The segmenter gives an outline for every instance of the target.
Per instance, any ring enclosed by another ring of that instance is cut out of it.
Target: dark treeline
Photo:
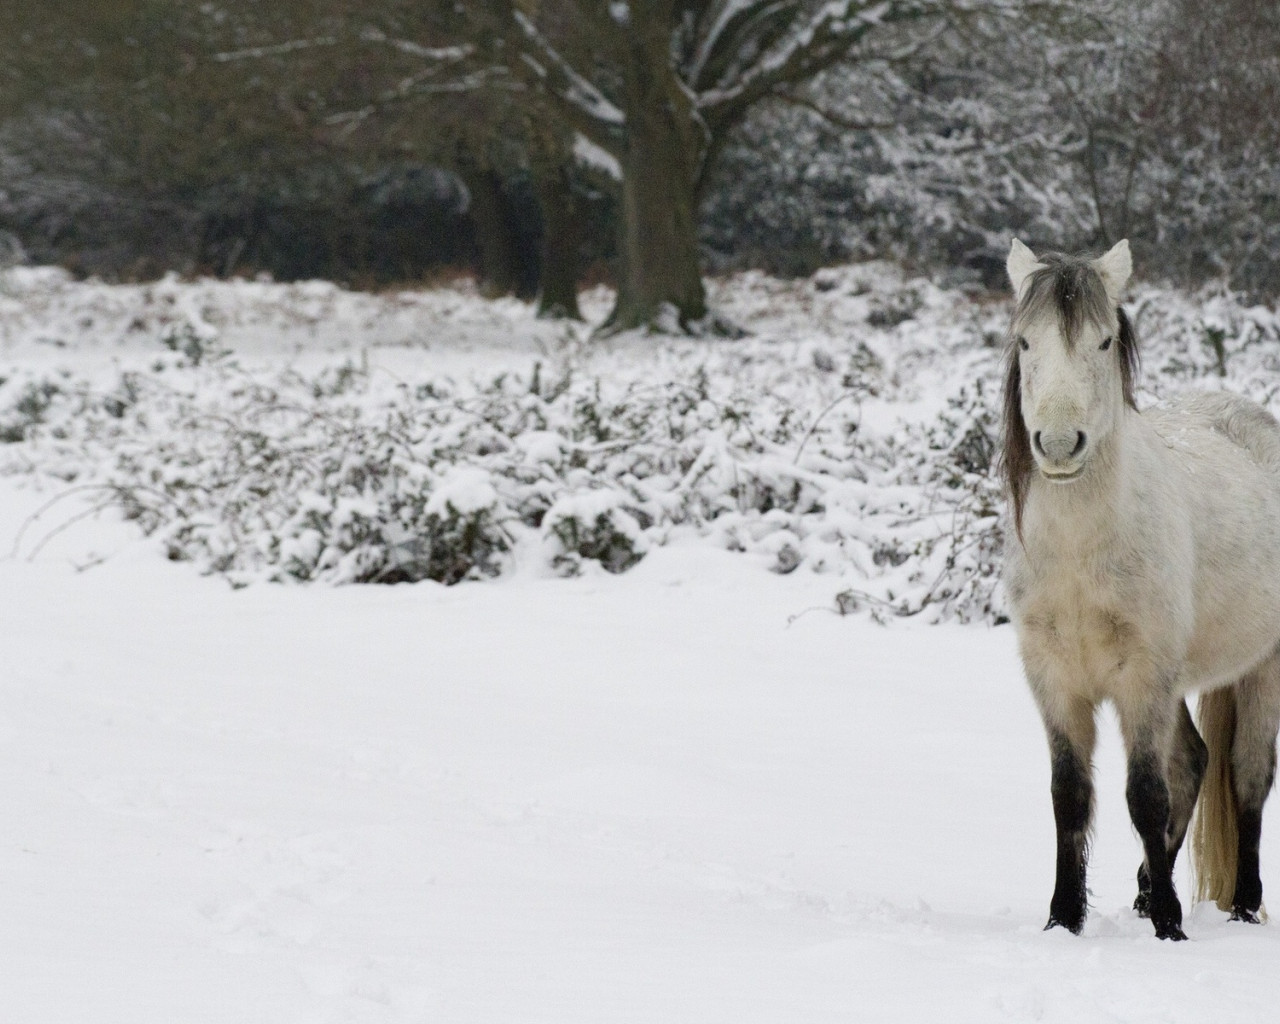
[[[177,272],[331,278],[358,285],[411,281],[460,270],[475,273],[488,293],[538,298],[545,312],[575,315],[578,284],[605,276],[620,286],[611,326],[706,323],[701,273],[750,265],[794,275],[843,259],[886,256],[959,281],[994,282],[1011,233],[1039,246],[1100,247],[1129,236],[1149,273],[1185,283],[1216,279],[1263,297],[1280,292],[1280,7],[1264,0],[1048,1],[1032,5],[1004,0],[889,0],[879,3],[802,0],[482,0],[222,0],[193,6],[153,0],[54,0],[0,6],[0,226],[35,260],[115,279]]]

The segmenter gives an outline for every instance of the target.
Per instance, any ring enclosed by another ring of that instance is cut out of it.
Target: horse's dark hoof
[[[1065,928],[1072,933],[1077,935],[1081,934],[1084,924],[1083,916],[1075,924],[1065,921],[1059,920],[1057,916],[1051,914],[1043,931],[1048,931],[1058,927]]]
[[[1180,924],[1171,922],[1166,924],[1156,926],[1156,937],[1163,940],[1178,941],[1186,941],[1187,937]]]
[[[1261,919],[1257,911],[1244,907],[1236,906],[1233,910],[1230,920],[1235,921],[1240,921],[1252,924],[1262,924]]]

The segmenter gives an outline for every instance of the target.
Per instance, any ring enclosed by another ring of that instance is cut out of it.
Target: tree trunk
[[[582,234],[581,220],[566,168],[560,167],[537,181],[542,228],[538,310],[538,317],[551,318],[582,319],[578,304],[577,292]]]
[[[550,117],[544,115],[529,124],[529,152],[531,177],[538,203],[541,221],[540,261],[538,287],[538,317],[555,319],[582,319],[578,304],[577,289],[581,261],[580,252],[583,236],[581,211],[574,195],[571,165],[573,157],[567,143],[550,129]]]
[[[659,22],[656,32],[637,31],[627,64],[624,89],[627,120],[621,154],[622,175],[617,304],[600,331],[610,333],[643,327],[666,331],[683,331],[707,315],[706,298],[699,265],[695,181],[702,143],[687,96],[669,63],[669,39]]]
[[[667,139],[637,139],[633,133],[624,162],[617,300],[604,329],[610,333],[643,326],[666,330],[687,329],[691,322],[701,320],[708,312],[698,259],[693,187],[674,166]]]
[[[478,268],[480,291],[485,297],[492,298],[514,294],[518,291],[521,279],[516,235],[510,220],[508,207],[498,175],[490,168],[476,166],[469,157],[460,154],[456,169],[470,196],[468,213],[474,228],[479,264]]]

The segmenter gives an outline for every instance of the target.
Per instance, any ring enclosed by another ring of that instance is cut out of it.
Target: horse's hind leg
[[[1167,775],[1170,792],[1170,820],[1167,837],[1167,845],[1171,870],[1184,841],[1208,764],[1208,748],[1195,726],[1185,701],[1179,700],[1176,733],[1168,765]]]
[[[1082,930],[1087,912],[1086,872],[1088,833],[1093,809],[1092,756],[1096,736],[1093,705],[1081,700],[1071,700],[1049,707],[1041,705],[1051,752],[1051,791],[1057,836],[1056,880],[1046,929],[1061,926],[1076,934]]]
[[[1185,702],[1179,701],[1178,721],[1167,770],[1170,807],[1167,841],[1168,858],[1171,871],[1184,841],[1208,762],[1208,750],[1193,722]],[[1134,902],[1134,908],[1143,917],[1150,917],[1151,882],[1145,859],[1137,874],[1139,892]]]
[[[1233,787],[1237,805],[1238,845],[1236,878],[1233,902],[1233,919],[1258,923],[1262,897],[1262,887],[1259,868],[1259,847],[1263,806],[1275,779],[1277,730],[1280,725],[1280,655],[1275,655],[1236,686],[1236,730],[1231,754]]]

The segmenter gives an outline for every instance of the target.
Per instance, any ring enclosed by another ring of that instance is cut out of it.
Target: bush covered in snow
[[[997,621],[1002,499],[995,473],[1005,304],[969,299],[870,265],[820,273],[808,281],[787,283],[746,274],[719,285],[719,304],[755,333],[736,341],[619,339],[605,346],[574,333],[545,338],[536,357],[500,350],[483,354],[468,376],[381,374],[341,352],[284,370],[277,359],[252,367],[225,347],[204,318],[187,328],[167,317],[148,326],[140,366],[82,377],[61,364],[10,371],[0,386],[0,436],[6,470],[47,473],[92,488],[162,543],[167,555],[244,584],[252,581],[395,582],[428,579],[448,584],[496,576],[523,566],[557,575],[627,571],[657,544],[699,542],[747,553],[775,573],[830,573],[839,611]],[[1129,306],[1147,343],[1147,397],[1226,375],[1230,385],[1268,401],[1280,375],[1280,321],[1271,310],[1244,307],[1227,295],[1193,297],[1147,289]],[[480,316],[487,307],[472,298],[459,307]]]

